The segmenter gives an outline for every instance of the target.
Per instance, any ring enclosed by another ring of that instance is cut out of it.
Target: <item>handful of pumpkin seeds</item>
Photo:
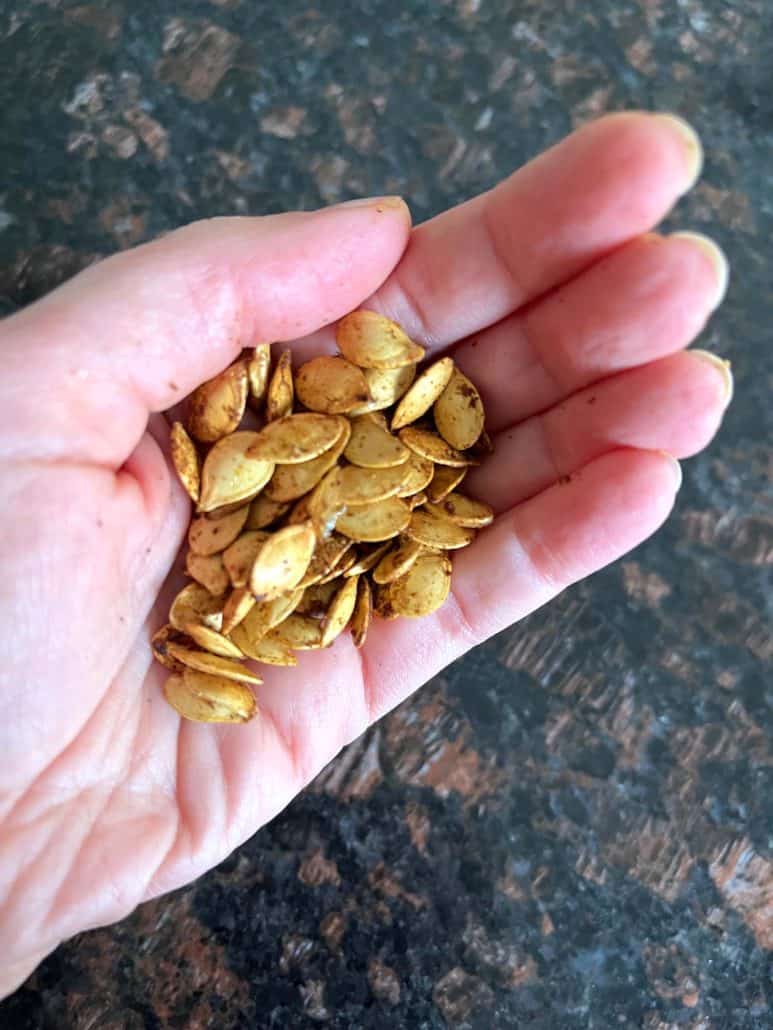
[[[243,723],[258,714],[253,689],[263,680],[243,662],[295,666],[295,651],[327,647],[348,625],[357,648],[364,644],[372,614],[388,619],[429,615],[443,604],[451,587],[451,552],[472,542],[476,530],[492,522],[493,510],[457,491],[468,469],[491,451],[479,392],[447,356],[416,372],[425,352],[398,325],[376,312],[361,310],[346,316],[337,327],[338,356],[313,357],[293,373],[290,351],[285,348],[272,371],[270,344],[262,344],[195,391],[189,400],[187,426],[175,421],[171,433],[172,458],[181,482],[197,507],[189,529],[186,571],[192,581],[174,599],[167,624],[153,636],[154,657],[171,672],[163,690],[168,701],[185,718],[205,722]]]

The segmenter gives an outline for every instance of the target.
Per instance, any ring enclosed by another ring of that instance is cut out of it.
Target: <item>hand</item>
[[[367,201],[313,213],[199,223],[91,268],[34,306],[1,323],[3,442],[0,463],[3,659],[0,668],[0,952],[4,957],[0,994],[12,990],[59,941],[81,930],[122,918],[144,899],[183,884],[211,867],[280,810],[341,748],[448,662],[642,541],[662,523],[673,503],[681,476],[676,461],[703,448],[718,427],[733,384],[726,367],[706,354],[684,351],[720,300],[728,277],[721,255],[704,240],[649,233],[698,175],[700,147],[673,119],[626,113],[586,127],[489,192],[411,232],[407,208],[398,200]],[[439,612],[423,621],[376,622],[361,656],[343,636],[330,651],[302,654],[296,670],[268,669],[258,696],[262,716],[244,727],[182,723],[160,694],[165,672],[152,662],[148,638],[164,619],[175,585],[164,585],[188,524],[189,504],[170,467],[165,411],[257,340],[293,341],[296,357],[333,346],[329,324],[359,305],[379,308],[435,353],[448,348],[482,391],[497,451],[464,487],[495,507],[498,518],[455,562],[453,595]]]

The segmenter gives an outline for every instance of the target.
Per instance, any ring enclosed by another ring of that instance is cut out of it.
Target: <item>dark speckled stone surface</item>
[[[366,193],[402,192],[419,220],[488,186],[577,124],[606,110],[638,106],[678,109],[701,130],[707,149],[706,177],[671,222],[714,234],[730,255],[736,273],[727,302],[703,343],[733,360],[737,399],[711,452],[689,463],[674,519],[652,542],[458,663],[346,751],[294,805],[218,868],[187,889],[143,907],[124,923],[65,943],[0,1010],[3,1028],[458,1028],[747,1030],[773,1026],[771,955],[773,944],[773,714],[771,369],[773,192],[773,9],[768,0],[621,0],[593,3],[533,0],[355,0],[337,5],[206,0],[0,0],[0,295],[4,311],[30,301],[96,258],[203,215],[308,207]]]

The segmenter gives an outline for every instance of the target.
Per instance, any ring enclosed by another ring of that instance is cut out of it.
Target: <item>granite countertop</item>
[[[0,1010],[3,1028],[460,1028],[745,1030],[773,1025],[771,954],[773,947],[773,717],[771,365],[773,194],[773,9],[768,0],[614,0],[590,4],[533,0],[360,0],[334,5],[246,0],[7,0],[0,8],[0,310],[29,302],[94,259],[200,216],[309,207],[357,195],[401,192],[419,220],[490,185],[580,122],[608,110],[637,106],[678,110],[700,129],[708,152],[704,179],[670,223],[711,233],[734,263],[733,287],[702,344],[733,360],[737,397],[712,451],[685,466],[685,481],[673,519],[650,543],[456,664],[346,750],[289,809],[210,874],[117,925],[65,943]]]

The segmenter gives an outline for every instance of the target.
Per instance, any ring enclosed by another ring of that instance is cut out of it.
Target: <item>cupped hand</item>
[[[411,231],[407,208],[395,198],[359,202],[313,213],[201,222],[93,267],[33,306],[0,323],[2,437],[0,487],[5,520],[0,542],[0,608],[4,625],[0,676],[0,994],[13,989],[62,938],[120,918],[145,899],[182,884],[211,867],[280,810],[349,741],[453,659],[647,538],[669,514],[681,479],[677,462],[707,445],[731,396],[732,381],[725,365],[701,351],[684,351],[722,298],[728,273],[720,252],[701,236],[658,236],[651,231],[695,180],[701,163],[698,141],[673,118],[626,113],[586,126],[487,193]],[[453,595],[433,617],[375,623],[361,655],[343,635],[329,651],[302,654],[296,669],[268,669],[258,694],[261,716],[243,727],[183,723],[160,694],[165,672],[152,662],[148,638],[163,621],[173,587],[167,581],[189,519],[189,502],[170,468],[167,423],[162,414],[257,340],[291,341],[297,357],[332,348],[331,323],[359,305],[380,309],[436,354],[448,349],[482,391],[496,450],[464,488],[495,507],[496,522],[455,559]]]

